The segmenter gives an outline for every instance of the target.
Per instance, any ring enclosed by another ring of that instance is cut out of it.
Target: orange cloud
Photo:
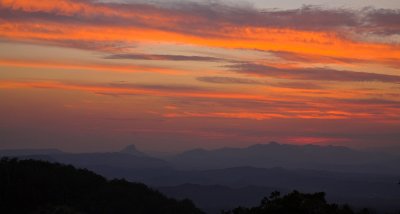
[[[173,69],[161,68],[144,66],[113,64],[102,64],[98,63],[94,64],[85,63],[59,62],[53,62],[34,60],[22,60],[4,59],[0,59],[0,66],[20,67],[35,68],[41,68],[64,69],[87,70],[101,71],[108,72],[125,72],[129,73],[144,72],[151,72],[164,74],[175,75],[179,75],[184,73],[184,71],[174,70]]]
[[[209,92],[204,92],[198,91],[196,92],[184,90],[177,90],[153,89],[149,89],[145,87],[136,87],[132,86],[128,87],[109,86],[95,85],[73,84],[69,84],[58,82],[51,81],[33,82],[4,81],[0,81],[0,88],[10,89],[15,88],[43,88],[54,89],[69,90],[73,90],[96,93],[100,94],[121,95],[148,95],[164,97],[182,97],[205,98],[228,99],[258,100],[262,100],[267,98],[263,96],[247,94],[233,93]]]
[[[356,41],[349,36],[343,36],[343,31],[337,30],[335,25],[322,31],[316,29],[324,29],[323,23],[314,29],[310,26],[304,26],[299,28],[287,23],[282,23],[283,27],[267,22],[268,18],[277,21],[283,20],[275,17],[283,15],[271,13],[266,17],[260,16],[257,11],[242,11],[251,18],[255,18],[267,23],[263,24],[242,23],[232,18],[231,14],[227,14],[230,18],[219,17],[216,21],[207,18],[208,14],[194,13],[188,11],[158,7],[141,4],[111,4],[64,0],[57,1],[1,0],[0,7],[15,13],[23,13],[22,17],[28,18],[14,19],[10,17],[5,17],[0,25],[0,37],[20,41],[20,40],[53,43],[66,45],[72,41],[129,42],[165,42],[197,45],[211,47],[218,47],[232,49],[255,49],[269,51],[281,51],[314,56],[322,60],[321,56],[346,59],[378,61],[383,63],[389,59],[393,61],[400,60],[400,49],[395,45],[360,41]],[[338,18],[344,15],[351,17],[355,14],[322,12],[318,11],[314,14],[310,14],[311,17],[318,16],[323,21],[323,14],[331,15]],[[50,15],[54,15],[54,19],[33,16],[35,12],[43,12]],[[297,13],[288,13],[288,20],[299,21],[294,19]],[[347,22],[351,23],[356,20],[343,20],[342,24],[346,27]],[[77,19],[69,22],[57,16],[64,16],[68,19]],[[306,22],[310,17],[300,17]],[[311,23],[319,23],[313,18]],[[360,28],[365,25],[360,24]]]
[[[305,32],[288,29],[241,28],[231,28],[223,29],[219,37],[202,37],[185,34],[177,32],[170,32],[151,29],[130,27],[103,26],[85,26],[50,23],[2,23],[0,26],[0,37],[15,40],[42,40],[50,42],[60,42],[72,40],[112,42],[116,41],[135,42],[139,41],[144,42],[166,42],[188,44],[213,47],[254,49],[272,51],[285,51],[297,53],[366,60],[375,60],[400,59],[400,49],[382,44],[373,44],[354,42],[342,39],[332,33],[318,32]]]

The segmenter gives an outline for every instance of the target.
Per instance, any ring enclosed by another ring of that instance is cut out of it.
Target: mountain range
[[[86,168],[111,179],[116,178],[124,178],[130,181],[142,182],[155,188],[169,196],[182,199],[191,198],[197,206],[210,213],[219,213],[221,209],[231,209],[239,205],[252,206],[259,203],[261,195],[267,195],[274,190],[288,192],[295,189],[306,192],[314,192],[323,191],[327,193],[327,199],[336,202],[348,202],[361,207],[368,206],[380,210],[389,211],[400,209],[400,187],[398,183],[400,176],[400,156],[390,154],[367,151],[361,151],[344,147],[333,146],[299,145],[281,144],[273,142],[266,144],[259,144],[243,148],[224,148],[212,150],[198,149],[183,152],[166,158],[152,157],[138,150],[134,145],[130,145],[117,152],[93,153],[68,153],[53,149],[39,150],[0,150],[0,156],[16,156],[22,159],[37,159],[63,163]]]
[[[400,170],[400,156],[356,150],[345,147],[333,146],[301,145],[281,144],[273,142],[267,144],[258,144],[243,148],[226,148],[211,150],[198,149],[187,151],[172,157],[168,160],[177,168],[182,169],[213,169],[233,167],[246,166],[269,168],[272,167],[282,167],[292,169],[309,169],[356,172],[392,173]]]

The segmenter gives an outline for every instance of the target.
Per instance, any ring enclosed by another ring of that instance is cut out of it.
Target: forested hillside
[[[103,177],[85,169],[77,169],[73,166],[34,160],[22,160],[4,158],[0,160],[0,213],[40,213],[44,214],[51,213],[63,214],[64,213],[91,213],[95,214],[108,213],[116,213],[155,214],[159,213],[168,214],[200,214],[204,212],[196,208],[190,200],[185,200],[179,201],[165,197],[163,194],[149,188],[143,184],[130,182],[123,180],[108,180]]]

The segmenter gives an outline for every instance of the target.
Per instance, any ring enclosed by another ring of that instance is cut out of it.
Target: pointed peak
[[[127,145],[126,148],[125,146],[123,150],[132,150],[136,151],[137,149],[135,145],[133,144],[129,144],[131,145]]]
[[[143,156],[147,156],[146,154],[138,150],[136,146],[133,144],[131,144],[127,146],[120,151],[122,153],[138,156],[145,157]]]

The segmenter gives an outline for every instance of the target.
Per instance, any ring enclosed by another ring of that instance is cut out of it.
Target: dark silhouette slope
[[[192,202],[188,200],[178,201],[174,199],[169,199],[162,194],[149,188],[144,184],[128,182],[124,180],[114,180],[108,181],[103,177],[85,169],[77,169],[71,166],[34,160],[21,160],[4,158],[0,160],[0,213],[97,213],[95,214],[107,213],[166,214],[200,214],[202,212],[194,206]]]

